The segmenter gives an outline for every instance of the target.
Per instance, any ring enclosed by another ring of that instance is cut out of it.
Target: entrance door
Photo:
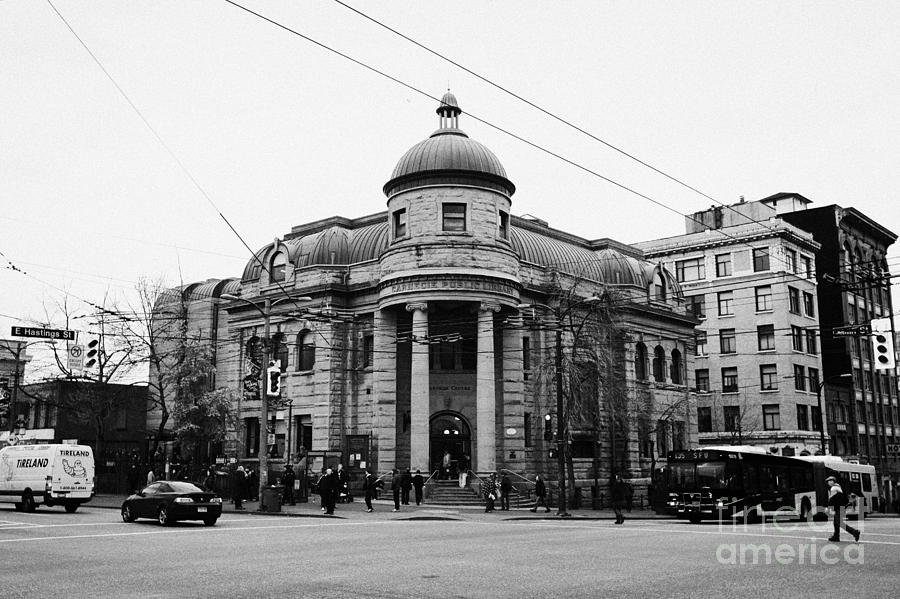
[[[467,469],[471,467],[471,435],[469,426],[461,414],[453,412],[443,412],[432,416],[430,427],[430,473],[437,472],[438,479],[449,479],[458,477],[460,469]]]

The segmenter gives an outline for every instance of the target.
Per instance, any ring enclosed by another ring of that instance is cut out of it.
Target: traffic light
[[[99,367],[100,355],[100,341],[99,337],[91,335],[86,335],[85,349],[84,354],[84,368],[87,369]]]
[[[280,382],[281,373],[280,362],[279,360],[270,361],[270,364],[267,371],[268,382],[267,382],[266,393],[268,397],[279,397],[281,393]]]
[[[543,436],[545,441],[551,441],[553,438],[552,417],[549,413],[544,416],[544,427]]]
[[[893,334],[890,318],[882,318],[880,319],[873,319],[870,324],[871,328],[871,340],[873,345],[874,355],[874,370],[893,370],[895,367],[895,359],[893,339]]]

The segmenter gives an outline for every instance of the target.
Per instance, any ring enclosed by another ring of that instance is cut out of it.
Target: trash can
[[[281,512],[281,501],[283,494],[284,487],[280,485],[272,485],[264,488],[260,504],[260,511],[273,512]]]

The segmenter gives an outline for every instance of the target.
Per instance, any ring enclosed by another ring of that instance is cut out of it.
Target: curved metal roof
[[[484,145],[470,138],[460,130],[443,129],[436,132],[429,137],[410,148],[399,160],[391,176],[391,180],[412,174],[444,170],[461,171],[471,171],[493,175],[507,179],[507,174],[499,159]]]

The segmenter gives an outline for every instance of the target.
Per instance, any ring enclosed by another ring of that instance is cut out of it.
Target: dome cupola
[[[397,193],[418,187],[445,184],[471,185],[498,191],[508,196],[514,195],[515,187],[507,177],[505,170],[497,157],[484,145],[469,138],[467,134],[459,128],[458,122],[461,112],[456,97],[448,91],[442,98],[436,111],[439,117],[439,127],[430,137],[410,148],[398,162],[389,180],[383,188],[385,194],[389,197]]]

